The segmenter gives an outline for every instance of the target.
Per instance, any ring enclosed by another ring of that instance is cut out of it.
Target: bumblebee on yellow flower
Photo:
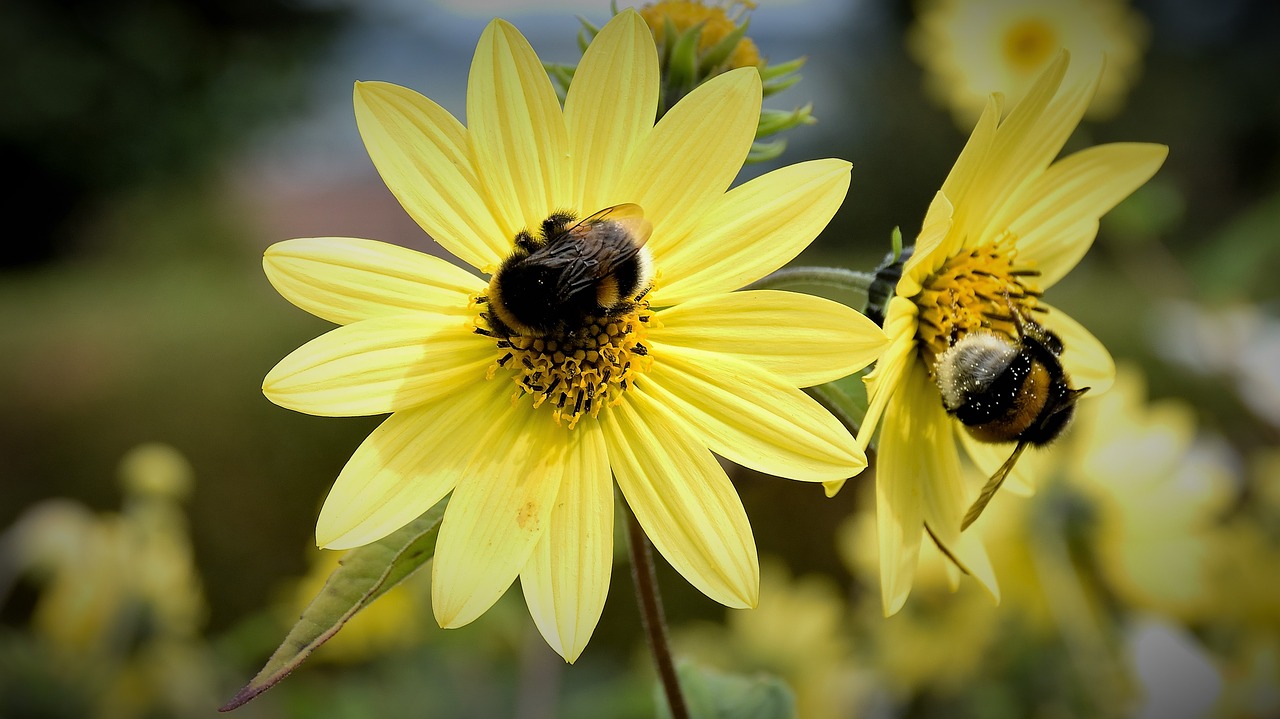
[[[850,163],[829,158],[785,167],[729,190],[756,135],[762,83],[755,67],[730,70],[695,88],[655,123],[661,77],[652,33],[637,13],[625,9],[600,30],[577,67],[562,108],[546,72],[524,37],[502,19],[489,24],[478,43],[469,78],[465,127],[430,99],[396,85],[366,81],[355,88],[355,111],[362,138],[386,185],[430,236],[490,281],[438,258],[370,240],[329,238],[294,239],[268,248],[263,265],[272,283],[291,303],[341,325],[283,358],[264,380],[264,393],[280,406],[323,416],[392,414],[359,448],[335,481],[318,519],[317,542],[332,549],[378,541],[450,494],[432,569],[432,607],[441,626],[460,627],[484,613],[518,577],[541,634],[569,662],[580,655],[603,609],[612,563],[614,480],[648,537],[673,567],[706,595],[733,608],[755,605],[760,581],[755,546],[743,506],[713,453],[763,472],[815,483],[846,478],[864,469],[866,459],[846,429],[798,388],[842,377],[870,363],[885,344],[884,332],[856,312],[821,298],[786,292],[734,291],[791,261],[825,227],[848,191]]]
[[[1117,143],[1091,147],[1054,162],[1094,95],[1098,76],[1064,85],[1070,57],[1064,50],[1005,117],[1000,95],[993,95],[944,184],[931,203],[916,242],[884,310],[883,323],[891,342],[866,380],[870,405],[857,439],[864,448],[879,429],[876,488],[883,605],[889,615],[901,608],[910,590],[922,538],[925,533],[960,567],[996,593],[996,582],[984,549],[972,534],[960,534],[967,509],[976,505],[962,482],[958,438],[978,465],[990,473],[1009,458],[1013,440],[998,445],[975,423],[957,421],[957,407],[975,386],[989,387],[992,378],[966,377],[973,386],[949,385],[940,370],[957,359],[947,351],[965,344],[1010,366],[1033,344],[1039,348],[1024,370],[1033,378],[1056,374],[1065,388],[1059,399],[1058,429],[1083,388],[1103,392],[1114,376],[1114,363],[1104,346],[1077,322],[1041,299],[1042,293],[1064,277],[1086,253],[1096,234],[1099,218],[1152,176],[1166,158],[1168,148],[1155,144]],[[1048,417],[1009,417],[1041,426]],[[964,375],[991,368],[962,364]],[[1027,374],[1015,374],[1020,389]]]

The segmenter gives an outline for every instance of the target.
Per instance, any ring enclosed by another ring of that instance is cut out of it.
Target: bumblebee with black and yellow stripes
[[[492,276],[486,295],[479,300],[489,304],[491,311],[484,314],[494,335],[548,337],[569,335],[597,319],[627,312],[643,297],[652,280],[652,261],[645,246],[652,229],[638,205],[627,203],[606,208],[579,221],[571,212],[555,212],[542,222],[537,234],[522,230],[516,237],[513,251]]]
[[[1027,446],[1044,447],[1060,435],[1072,418],[1076,401],[1088,388],[1073,389],[1059,359],[1063,351],[1061,339],[1052,331],[1014,312],[1019,337],[1012,340],[1006,334],[983,330],[966,334],[938,358],[935,367],[935,378],[947,412],[958,419],[976,440],[991,443],[1018,442],[1012,455],[990,478],[962,521],[962,529],[967,527],[977,518],[1008,475]]]

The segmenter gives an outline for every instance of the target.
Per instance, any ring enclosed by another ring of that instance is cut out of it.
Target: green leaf
[[[751,676],[729,674],[681,660],[677,668],[677,673],[691,719],[793,719],[795,715],[795,699],[792,691],[780,678],[762,673]],[[670,719],[671,715],[661,685],[657,685],[655,699],[658,719]]]
[[[313,651],[335,634],[354,615],[407,577],[433,557],[440,525],[447,503],[447,498],[406,526],[378,542],[351,550],[342,559],[339,566],[330,576],[320,593],[311,603],[260,672],[219,711],[229,711],[244,704],[278,683],[305,660]]]

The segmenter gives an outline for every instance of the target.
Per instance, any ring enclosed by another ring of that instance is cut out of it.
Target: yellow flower
[[[848,190],[850,163],[829,158],[785,167],[727,191],[750,147],[760,111],[761,83],[754,67],[730,71],[700,86],[654,124],[659,88],[658,59],[651,33],[637,13],[626,9],[602,29],[582,58],[562,110],[542,64],[514,26],[497,19],[482,33],[470,71],[465,127],[429,99],[399,86],[368,82],[355,86],[356,120],[373,162],[406,211],[449,252],[488,275],[513,264],[546,229],[544,223],[624,205],[627,220],[649,236],[634,265],[652,265],[652,289],[579,313],[561,326],[512,330],[510,307],[565,311],[551,292],[501,288],[438,258],[367,240],[328,238],[292,240],[268,248],[264,262],[268,278],[291,303],[342,325],[282,359],[263,381],[267,397],[286,408],[329,417],[393,413],[357,450],[337,479],[317,520],[317,541],[327,548],[348,548],[381,539],[452,492],[433,563],[433,610],[442,627],[461,627],[485,612],[518,576],[535,622],[549,643],[570,662],[581,653],[602,611],[611,569],[614,499],[610,473],[647,534],[671,565],[707,596],[732,607],[754,606],[758,591],[757,555],[747,517],[730,481],[712,453],[767,473],[808,481],[829,481],[861,472],[866,458],[840,424],[798,389],[844,376],[871,362],[886,341],[881,331],[855,311],[821,298],[783,292],[731,292],[782,266],[808,245],[832,217]],[[570,233],[560,250],[586,252],[584,240]]]
[[[1129,88],[1137,81],[1149,32],[1145,20],[1122,0],[921,0],[916,21],[907,34],[908,49],[927,71],[926,89],[940,104],[950,107],[958,124],[968,128],[983,109],[989,91],[1002,91],[1010,102],[1019,101],[1062,48],[1080,59],[1072,71],[1079,78],[1102,76],[1095,100],[1088,111],[1090,118],[1104,119],[1119,112]]]
[[[1059,358],[1074,387],[1091,387],[1093,394],[1107,389],[1115,369],[1108,352],[1085,328],[1039,299],[1041,294],[1068,273],[1087,251],[1096,234],[1099,218],[1157,171],[1168,151],[1163,145],[1119,143],[1090,148],[1053,162],[1079,121],[1093,93],[1095,82],[1081,82],[1059,89],[1069,64],[1064,51],[1023,99],[1001,121],[1001,98],[994,94],[931,208],[885,312],[884,325],[891,342],[867,380],[870,406],[857,440],[865,448],[880,426],[876,484],[883,601],[887,614],[900,609],[910,589],[924,528],[964,568],[995,592],[995,579],[982,546],[970,535],[961,536],[961,518],[971,501],[962,482],[956,439],[957,421],[947,413],[934,377],[936,359],[973,330],[1016,343],[1020,333],[1015,317],[1031,318],[1058,336],[1064,349]],[[985,445],[960,432],[977,464],[989,472],[1011,453],[1008,445]]]
[[[1131,368],[1120,368],[1112,391],[1085,406],[1068,442],[1070,458],[1065,469],[1073,484],[1087,495],[1096,508],[1096,542],[1099,567],[1114,592],[1130,607],[1159,611],[1185,620],[1213,610],[1209,575],[1216,546],[1213,529],[1234,497],[1229,462],[1205,448],[1195,446],[1196,425],[1192,408],[1174,399],[1147,404],[1143,377]]]

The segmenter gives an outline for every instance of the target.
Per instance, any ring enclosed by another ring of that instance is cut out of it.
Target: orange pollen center
[[[1040,274],[1038,270],[1016,264],[1016,249],[1010,237],[978,247],[952,257],[936,272],[925,280],[922,291],[912,299],[918,308],[917,340],[928,366],[932,369],[938,357],[968,333],[977,329],[1002,332],[1013,340],[1018,338],[1017,318],[1045,310],[1036,301],[1042,292],[1031,281]]]
[[[666,25],[668,20],[677,33],[682,33],[702,23],[702,28],[698,40],[698,53],[703,53],[711,49],[736,30],[738,26],[734,19],[730,17],[723,7],[707,5],[697,0],[663,0],[639,8],[640,14],[655,36],[655,42],[661,47],[666,41]],[[730,68],[736,68],[760,65],[760,58],[757,46],[749,37],[742,37],[725,63]],[[754,7],[753,3],[739,2],[742,6],[748,9]]]
[[[646,344],[647,328],[657,324],[647,301],[641,300],[626,311],[585,319],[583,326],[556,336],[536,337],[514,334],[508,337],[494,336],[499,356],[488,368],[486,379],[509,378],[515,386],[511,401],[517,405],[529,396],[533,409],[548,408],[555,422],[573,428],[583,415],[597,416],[603,407],[616,405],[638,376],[648,371],[652,361]],[[493,336],[489,324],[480,317],[476,325],[481,334]]]

